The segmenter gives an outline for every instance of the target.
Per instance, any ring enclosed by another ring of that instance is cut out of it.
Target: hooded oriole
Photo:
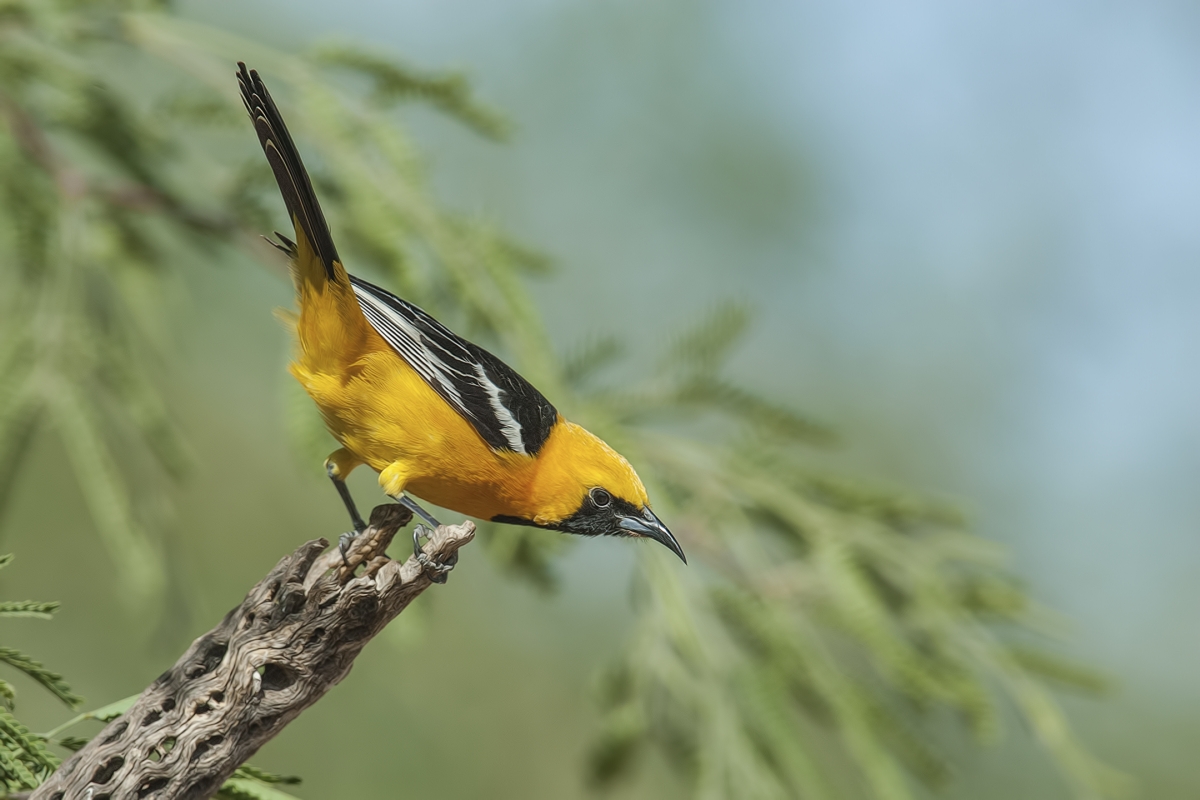
[[[377,471],[384,492],[434,525],[438,523],[406,494],[473,517],[579,534],[647,537],[662,543],[686,562],[681,546],[650,508],[646,490],[631,465],[598,437],[564,418],[540,392],[496,356],[454,334],[421,309],[345,271],[311,183],[279,111],[258,74],[239,62],[238,78],[242,96],[295,228],[295,243],[280,235],[290,259],[299,308],[296,329],[298,349],[290,370],[317,405],[330,432],[342,446],[326,460],[326,468],[349,512],[356,531],[365,529],[344,482],[347,473],[364,463]]]

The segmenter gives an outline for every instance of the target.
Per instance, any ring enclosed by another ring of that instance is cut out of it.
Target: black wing
[[[471,424],[490,447],[497,451],[510,451],[534,456],[544,444],[557,417],[557,410],[540,392],[514,370],[489,352],[459,337],[421,309],[351,274],[350,280],[361,309],[372,326],[418,374]]]
[[[238,79],[243,101],[251,118],[294,225],[301,229],[323,264],[329,281],[337,280],[333,263],[339,260],[327,223],[317,199],[309,177],[284,121],[265,85],[255,70],[248,70],[244,63],[239,62]]]

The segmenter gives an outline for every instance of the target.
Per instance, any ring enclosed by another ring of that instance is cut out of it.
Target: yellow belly
[[[431,503],[484,520],[500,515],[532,518],[541,508],[531,497],[531,488],[539,468],[536,459],[516,453],[495,453],[461,415],[435,392],[373,328],[362,313],[348,277],[340,262],[331,265],[335,278],[327,281],[326,265],[315,254],[302,227],[297,225],[297,246],[292,266],[300,312],[293,320],[298,349],[291,371],[316,403],[330,432],[357,461],[338,465],[343,475],[362,462],[379,472],[381,486],[392,497],[407,491]]]
[[[381,487],[392,497],[406,491],[437,505],[486,520],[499,515],[520,516],[528,513],[528,488],[537,467],[533,459],[522,454],[494,452],[467,421],[443,399],[380,338],[381,348],[371,348],[340,374],[313,371],[302,355],[291,370],[319,407],[328,428],[341,445],[380,474]]]

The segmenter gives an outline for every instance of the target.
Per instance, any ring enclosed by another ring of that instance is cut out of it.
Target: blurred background
[[[182,15],[289,51],[326,39],[365,42],[424,67],[461,69],[481,99],[513,123],[510,142],[492,145],[419,108],[406,117],[443,203],[489,220],[552,257],[558,272],[532,284],[533,297],[555,342],[612,334],[653,343],[729,297],[748,303],[754,323],[730,364],[734,376],[782,403],[801,408],[841,432],[845,443],[831,458],[835,471],[944,498],[966,511],[979,534],[1004,545],[1033,598],[1059,613],[1071,654],[1115,679],[1107,697],[1061,697],[1081,740],[1104,761],[1134,776],[1143,797],[1192,799],[1200,794],[1200,629],[1196,628],[1200,445],[1200,313],[1200,9],[1183,2],[834,4],[663,0],[484,0],[311,2],[197,0],[177,6]],[[64,674],[93,703],[137,693],[296,542],[341,529],[342,512],[317,463],[298,456],[286,427],[288,337],[270,311],[292,303],[284,272],[229,260],[185,271],[173,288],[162,368],[169,406],[192,449],[192,471],[168,500],[175,509],[165,544],[187,607],[130,609],[104,574],[108,560],[53,437],[38,437],[0,524],[2,548],[19,559],[2,577],[3,596],[62,600],[54,624],[6,622],[5,638]],[[362,655],[349,679],[259,754],[261,767],[304,775],[303,797],[446,797],[589,797],[580,769],[595,722],[593,673],[629,635],[634,554],[618,542],[591,542],[565,555],[554,594],[506,579],[477,554]],[[1019,728],[997,747],[974,749],[945,727],[954,776],[936,795],[959,798],[1063,798],[1068,789]],[[612,797],[688,796],[653,755]],[[26,691],[21,716],[37,731],[62,720],[62,709]],[[461,687],[452,704],[420,689],[433,676]],[[372,475],[353,481],[361,506],[377,496]]]

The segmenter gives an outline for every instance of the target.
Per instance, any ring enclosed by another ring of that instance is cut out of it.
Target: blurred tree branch
[[[323,539],[308,542],[280,562],[218,626],[197,639],[176,664],[146,689],[132,706],[62,764],[30,797],[44,799],[100,796],[198,800],[213,796],[245,760],[347,675],[361,649],[433,582],[413,555],[402,563],[383,555],[396,532],[411,520],[411,511],[391,503],[374,508],[369,529],[352,541],[345,565],[340,552]],[[445,562],[474,537],[473,523],[438,528],[424,549],[429,557]]]
[[[56,433],[127,598],[146,601],[165,592],[171,570],[145,504],[185,471],[188,453],[161,392],[169,333],[166,278],[221,261],[283,219],[266,166],[245,124],[231,73],[236,59],[252,61],[278,86],[347,262],[510,360],[561,407],[630,457],[696,561],[685,571],[646,551],[636,582],[634,634],[597,681],[604,717],[591,764],[592,779],[604,784],[631,773],[640,754],[657,746],[700,798],[910,798],[917,783],[936,785],[948,774],[931,719],[958,718],[981,743],[996,741],[1008,703],[1082,797],[1113,796],[1123,784],[1075,739],[1050,685],[1098,686],[1096,677],[1029,644],[1054,629],[1008,570],[999,548],[977,537],[952,509],[895,491],[873,491],[823,474],[813,461],[834,438],[825,427],[723,374],[750,316],[726,306],[678,336],[647,375],[604,380],[621,348],[611,340],[565,360],[546,334],[522,278],[545,272],[545,260],[492,227],[447,211],[432,196],[419,153],[394,116],[399,102],[423,102],[486,136],[503,132],[496,114],[478,104],[458,76],[421,73],[347,46],[294,53],[174,16],[168,4],[142,0],[76,3],[47,0],[0,0],[0,236],[0,504],[8,496],[37,432]],[[556,555],[573,544],[540,531],[507,529],[491,538],[488,554],[511,571],[549,587]],[[296,428],[316,442],[314,466],[330,448],[317,416],[306,400]]]

